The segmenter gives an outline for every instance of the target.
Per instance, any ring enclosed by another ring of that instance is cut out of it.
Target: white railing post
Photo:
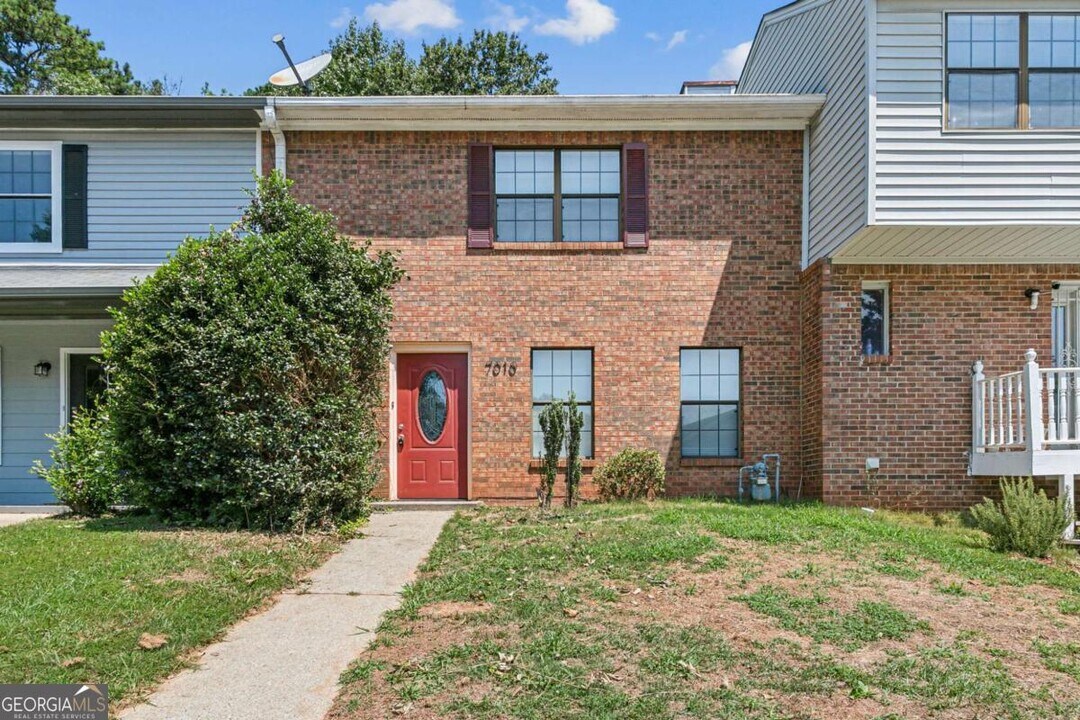
[[[985,448],[986,442],[984,421],[985,383],[984,366],[981,360],[976,360],[972,367],[972,451],[976,452]]]
[[[1041,451],[1045,439],[1043,419],[1041,378],[1038,365],[1036,361],[1037,355],[1035,349],[1029,349],[1025,354],[1026,361],[1023,372],[1023,390],[1027,403],[1027,410],[1025,418],[1025,432],[1029,452]]]

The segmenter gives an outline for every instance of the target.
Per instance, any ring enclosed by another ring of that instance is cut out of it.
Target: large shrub
[[[392,255],[372,253],[336,233],[334,217],[297,202],[289,195],[289,183],[276,173],[259,181],[250,206],[234,229],[187,241],[153,275],[126,292],[113,329],[103,336],[103,357],[111,379],[106,395],[120,467],[131,477],[137,500],[165,517],[278,529],[331,523],[361,514],[376,477],[373,458],[379,443],[374,410],[380,406],[391,316],[389,290],[402,276]]]
[[[654,450],[625,448],[601,465],[593,475],[601,501],[619,500],[652,499],[664,493],[665,470],[660,454]]]
[[[77,514],[93,517],[100,516],[121,499],[120,475],[117,469],[115,454],[108,435],[107,414],[97,409],[77,412],[71,422],[58,434],[48,436],[55,443],[50,451],[51,463],[47,466],[36,460],[32,470],[49,483],[57,499]]]
[[[1063,532],[1074,519],[1074,510],[1066,498],[1049,499],[1043,490],[1036,491],[1031,477],[1011,481],[1002,478],[1000,485],[1002,496],[1000,504],[986,497],[982,503],[971,508],[971,514],[976,526],[989,534],[992,548],[1004,552],[1018,552],[1033,557],[1045,557],[1061,538]]]

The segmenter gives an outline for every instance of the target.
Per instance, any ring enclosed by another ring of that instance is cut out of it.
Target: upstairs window
[[[1080,15],[1031,15],[1028,20],[1028,44],[1030,128],[1080,128]]]
[[[496,149],[494,154],[495,176],[495,240],[502,242],[620,242],[621,150],[612,149]]]
[[[50,248],[59,242],[59,152],[51,145],[19,144],[0,145],[0,248],[10,251]]]
[[[1039,129],[1080,127],[1080,15],[1019,13],[1003,14],[966,13],[947,15],[947,122],[949,127],[967,129]]]

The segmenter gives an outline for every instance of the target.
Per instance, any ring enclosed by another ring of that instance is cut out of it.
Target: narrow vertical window
[[[1028,45],[1030,128],[1080,128],[1080,15],[1033,15],[1029,17]]]
[[[739,453],[740,379],[741,352],[737,349],[692,348],[680,350],[681,403],[680,434],[681,453],[683,457],[736,457]]]
[[[581,457],[593,458],[593,354],[591,349],[533,349],[532,354],[532,456],[539,457],[543,455],[543,436],[539,420],[540,414],[547,405],[556,400],[565,402],[572,391],[584,418],[581,442]]]
[[[861,301],[861,343],[863,356],[883,356],[889,354],[889,288],[886,283],[874,282],[868,282],[862,284]]]

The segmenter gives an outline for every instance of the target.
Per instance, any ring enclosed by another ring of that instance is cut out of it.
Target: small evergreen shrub
[[[562,453],[566,430],[566,419],[562,402],[555,400],[548,405],[540,412],[539,421],[543,436],[544,453],[542,458],[541,483],[538,494],[541,507],[546,509],[550,507],[558,470],[558,462]]]
[[[569,508],[573,507],[578,499],[580,482],[582,474],[582,467],[580,455],[581,439],[581,433],[584,422],[584,416],[577,404],[575,394],[571,392],[566,406],[567,418],[567,445],[566,494],[565,505]]]
[[[50,451],[51,462],[47,467],[39,460],[34,462],[33,471],[49,483],[57,499],[79,515],[98,517],[121,500],[121,483],[112,444],[108,436],[108,417],[102,410],[76,411],[71,423],[59,433],[48,437],[55,442]]]
[[[377,422],[388,355],[392,288],[402,275],[392,254],[379,253],[338,234],[333,216],[297,202],[289,193],[290,183],[276,173],[261,179],[242,220],[233,229],[186,241],[153,275],[126,291],[113,328],[102,336],[103,356],[111,380],[105,395],[120,469],[130,476],[136,500],[165,518],[258,528],[295,530],[344,522],[363,514],[378,473],[374,457],[381,442]]]
[[[622,450],[599,467],[594,475],[601,501],[622,500],[652,499],[664,493],[665,470],[660,454],[653,450],[627,448]]]
[[[992,548],[1002,552],[1018,552],[1031,557],[1045,557],[1061,538],[1064,531],[1073,520],[1073,506],[1064,498],[1049,499],[1043,490],[1036,491],[1032,478],[1021,478],[1013,480],[1001,479],[1000,484],[1002,498],[999,504],[985,497],[983,502],[971,508],[970,512],[975,525],[989,534]]]

